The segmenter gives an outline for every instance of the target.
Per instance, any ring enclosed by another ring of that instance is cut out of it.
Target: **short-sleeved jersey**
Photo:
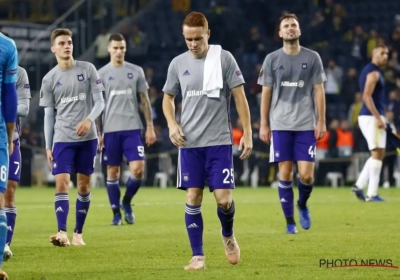
[[[363,69],[360,74],[359,79],[359,83],[361,92],[364,93],[367,76],[370,72],[377,71],[379,74],[379,79],[374,89],[372,96],[373,101],[376,108],[380,115],[385,115],[385,94],[384,89],[385,83],[382,71],[378,66],[372,63],[368,63]],[[373,115],[364,103],[358,115]]]
[[[221,63],[223,79],[223,89],[220,89],[220,98],[209,98],[203,90],[203,82],[205,57],[201,58],[194,58],[189,51],[182,54],[174,58],[170,64],[168,70],[167,79],[162,92],[167,94],[176,95],[180,92],[182,93],[182,101],[181,126],[186,138],[186,143],[184,148],[189,148],[204,147],[220,145],[228,145],[232,144],[232,136],[230,118],[230,109],[231,89],[244,84],[244,80],[240,70],[234,58],[230,52],[223,50],[221,52]]]
[[[257,84],[272,88],[272,95],[269,118],[271,130],[282,130],[297,131],[314,130],[316,122],[316,114],[315,101],[313,89],[314,85],[322,83],[326,81],[326,77],[321,59],[318,53],[307,48],[301,47],[300,52],[296,55],[287,55],[282,48],[267,55],[262,66]]]
[[[28,76],[26,70],[22,67],[18,66],[18,73],[16,86],[17,90],[18,100],[27,99],[31,99],[31,97],[30,86]],[[18,118],[17,122],[13,137],[14,140],[18,139],[21,132],[20,120]]]
[[[76,132],[77,125],[89,115],[93,107],[93,103],[92,94],[101,93],[104,89],[103,85],[98,73],[93,64],[82,61],[75,61],[73,67],[67,70],[63,70],[56,66],[46,74],[43,79],[40,94],[40,106],[45,107],[53,107],[56,111],[56,120],[54,130],[54,134],[53,143],[62,142],[75,142],[92,140],[97,137],[96,127],[94,123],[88,133],[84,136],[78,136]]]
[[[110,63],[99,70],[99,74],[105,88],[105,109],[103,113],[103,133],[131,130],[142,129],[143,127],[139,112],[138,99],[138,93],[143,93],[149,89],[142,67],[126,62],[125,61],[122,67],[113,67]]]
[[[3,85],[8,84],[13,84],[17,82],[17,78],[18,56],[17,49],[13,40],[0,33],[0,109],[1,109],[8,104],[2,104]],[[7,143],[8,141],[7,131],[3,114],[2,110],[0,110],[0,143]]]

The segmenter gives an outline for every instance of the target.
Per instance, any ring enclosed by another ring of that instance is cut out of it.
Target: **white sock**
[[[369,167],[372,159],[372,157],[370,157],[365,163],[363,168],[361,172],[355,185],[360,189],[364,189],[367,185],[370,173]]]
[[[382,165],[382,160],[372,159],[369,165],[369,179],[367,195],[370,198],[377,195],[378,188],[379,186],[380,176]]]

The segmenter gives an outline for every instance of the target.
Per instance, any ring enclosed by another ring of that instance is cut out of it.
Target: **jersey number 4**
[[[316,146],[310,146],[308,151],[308,155],[309,154],[311,158],[315,158],[316,156]]]

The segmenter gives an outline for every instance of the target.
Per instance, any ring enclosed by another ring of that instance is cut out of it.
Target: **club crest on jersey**
[[[77,75],[78,81],[83,81],[84,79],[84,78],[83,74],[79,74],[81,75]]]
[[[128,73],[127,76],[130,80],[131,79],[133,78],[133,74],[132,73]]]
[[[301,69],[302,68],[304,70],[308,68],[308,67],[307,63],[302,63]]]

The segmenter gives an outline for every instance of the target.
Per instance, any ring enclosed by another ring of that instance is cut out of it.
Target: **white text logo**
[[[188,97],[199,96],[206,95],[207,93],[203,91],[199,91],[191,90],[192,91],[187,91],[186,94]]]
[[[110,96],[122,95],[131,94],[133,93],[132,89],[130,88],[126,90],[113,90],[110,92]]]
[[[284,87],[297,87],[302,88],[304,85],[304,81],[300,80],[299,82],[295,82],[283,81],[281,82],[281,86]]]

